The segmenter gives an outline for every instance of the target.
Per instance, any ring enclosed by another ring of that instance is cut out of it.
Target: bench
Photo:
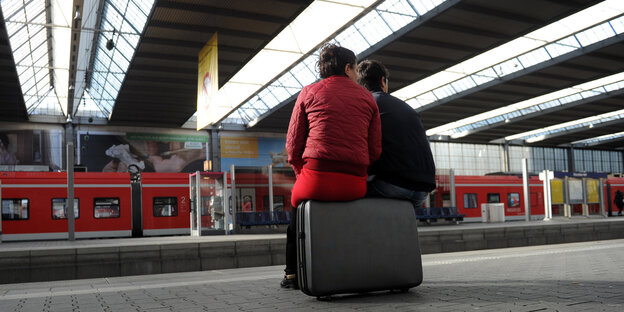
[[[289,211],[273,211],[273,218],[271,218],[271,211],[260,211],[258,212],[238,212],[236,215],[237,220],[237,224],[242,227],[260,226],[267,225],[279,225],[290,224],[291,215]]]
[[[416,217],[420,221],[430,224],[439,220],[437,219],[441,219],[459,224],[464,218],[466,214],[459,214],[457,211],[457,207],[432,207],[424,208],[420,207],[415,209]]]

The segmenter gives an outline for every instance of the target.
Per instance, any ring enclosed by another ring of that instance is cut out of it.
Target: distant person
[[[282,288],[297,288],[296,268],[296,212],[298,204],[309,199],[328,201],[347,201],[364,197],[366,193],[367,168],[381,154],[381,135],[378,109],[372,94],[357,84],[357,59],[353,51],[329,43],[322,48],[317,64],[322,80],[303,88],[298,97],[292,113],[288,130],[286,145],[289,163],[295,171],[296,181],[292,190],[291,203],[293,207],[291,221],[287,231],[286,260],[285,276],[281,283]]]
[[[359,78],[358,82],[367,89],[371,91],[379,108],[382,127],[382,155],[369,169],[369,178],[367,196],[406,199],[412,201],[415,208],[421,207],[427,194],[435,189],[435,166],[429,143],[424,128],[417,112],[405,102],[387,93],[389,73],[385,66],[376,60],[367,60],[360,63],[358,69]]]
[[[619,190],[617,190],[615,194],[614,201],[615,204],[619,211],[617,216],[621,216],[622,214],[623,209],[624,205],[624,197],[623,193]]]
[[[246,196],[243,196],[242,210],[245,212],[251,212],[253,209],[252,201],[252,197],[248,195],[244,195]]]
[[[8,137],[5,133],[0,133],[0,165],[16,165],[18,162],[16,157],[14,153],[10,151],[9,150],[9,146],[10,142]]]

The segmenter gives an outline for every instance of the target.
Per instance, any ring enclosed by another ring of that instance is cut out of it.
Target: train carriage
[[[167,235],[186,235],[190,234],[190,220],[189,215],[190,211],[189,196],[189,174],[185,173],[151,173],[147,172],[141,174],[141,206],[140,204],[142,219],[142,233],[144,236]]]
[[[2,226],[3,234],[2,239],[6,241],[23,240],[60,239],[67,237],[68,228],[67,217],[67,210],[65,202],[67,195],[67,175],[63,172],[1,172],[0,177],[2,181]],[[115,237],[126,237],[131,235],[131,198],[129,173],[99,173],[95,174],[76,172],[74,178],[74,209],[76,238]]]

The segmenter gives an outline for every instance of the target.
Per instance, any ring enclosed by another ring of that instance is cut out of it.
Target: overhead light
[[[533,143],[545,140],[546,139],[546,135],[539,135],[541,136],[532,137],[525,140],[526,143]]]
[[[114,44],[113,40],[111,39],[109,39],[106,44],[107,51],[108,49],[109,51],[113,49],[115,45]]]

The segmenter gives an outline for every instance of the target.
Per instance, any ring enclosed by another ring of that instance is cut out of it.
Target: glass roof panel
[[[613,28],[615,32],[619,34],[624,33],[624,16],[621,17],[611,21],[610,23]]]
[[[450,135],[454,133],[464,132],[466,126],[473,125],[471,129],[478,129],[481,121],[486,120],[489,125],[494,124],[502,115],[502,119],[508,122],[512,121],[516,118],[567,104],[574,105],[580,101],[586,99],[602,94],[604,92],[604,85],[612,86],[617,84],[621,84],[620,88],[613,88],[611,91],[619,90],[624,88],[624,72],[584,83],[576,86],[526,100],[466,118],[427,130],[426,133],[428,136],[435,135]]]
[[[599,115],[585,118],[547,127],[510,136],[504,138],[507,140],[517,140],[515,139],[525,140],[528,142],[536,142],[545,139],[547,135],[553,136],[554,135],[559,135],[569,131],[583,127],[589,126],[593,127],[610,121],[621,119],[624,117],[624,109]]]
[[[368,43],[362,35],[354,25],[352,25],[342,32],[335,38],[338,43],[342,46],[349,47],[353,52],[357,54],[371,46]]]
[[[621,23],[622,16],[617,16],[624,8],[624,1],[607,0],[559,21],[553,23],[524,36],[463,62],[444,71],[450,73],[464,72],[466,76],[471,75],[471,71],[484,69],[489,67],[494,69],[498,76],[502,77],[553,58],[580,48],[576,38],[575,34],[584,45],[594,43],[616,35],[608,22]],[[451,75],[443,75],[438,73],[414,83],[394,92],[393,95],[405,100],[421,95],[417,93],[423,93],[440,88],[462,78]],[[553,34],[561,35],[563,39],[552,38]],[[506,56],[508,59],[502,62],[496,61]],[[547,40],[551,40],[559,44],[552,44]],[[548,52],[542,50],[545,45]],[[598,11],[602,14],[592,14]],[[591,27],[591,22],[596,23]],[[427,108],[421,106],[421,110]],[[435,101],[428,104],[433,105]]]
[[[3,1],[2,5],[2,9],[3,13],[5,19],[9,19],[13,20],[15,14],[22,13],[23,15],[23,10],[20,10],[23,5],[23,1]]]
[[[84,97],[88,97],[99,107],[108,112],[112,111],[112,107],[108,109],[103,109],[116,100],[130,62],[134,54],[140,36],[155,0],[126,1],[118,0],[105,0],[102,16],[101,31],[97,36],[98,43],[93,64],[93,73],[86,89]],[[109,50],[105,47],[109,39],[114,40],[114,48]],[[81,112],[82,106],[78,106],[78,114],[86,114]]]
[[[378,12],[383,18],[390,28],[395,31],[403,27],[414,20],[417,16],[417,14],[411,6],[406,0],[399,0],[395,1],[386,1],[380,4],[377,8]]]
[[[393,34],[393,32],[416,20],[418,16],[414,9],[423,14],[445,2],[447,0],[438,0],[434,1],[426,0],[421,1],[393,0],[387,0],[380,3],[372,10],[349,26],[335,37],[323,42],[330,42],[347,47],[358,54],[376,43]],[[318,58],[318,50],[304,59],[292,65],[290,70],[282,75],[291,75],[299,82],[300,86],[294,86],[277,96],[281,98],[286,94],[292,95],[300,91],[302,87],[318,80],[318,73],[315,65]],[[279,92],[275,85],[270,86],[266,85],[257,92],[262,100],[268,94],[261,91],[270,87],[275,93]],[[224,123],[237,119],[240,115],[237,109],[223,120]],[[271,108],[281,102],[269,99],[264,101]],[[239,109],[248,107],[250,101],[241,105]],[[276,81],[282,81],[281,75]],[[251,119],[244,122],[249,123]]]
[[[54,97],[58,104],[54,91],[50,93],[51,89],[47,38],[49,33],[42,24],[46,24],[46,0],[32,0],[28,1],[18,0],[1,0],[0,4],[3,14],[11,48],[17,71],[24,100],[30,113],[34,111],[34,105],[39,105],[45,101],[45,97]],[[54,114],[62,114],[60,106],[49,105],[48,110]]]
[[[373,10],[357,21],[354,25],[364,37],[369,46],[367,48],[385,38],[393,32],[393,31],[376,10]]]
[[[617,139],[624,137],[624,132],[619,132],[617,133],[609,134],[597,137],[581,140],[572,142],[571,144],[576,145],[591,145],[605,141],[607,141]]]

